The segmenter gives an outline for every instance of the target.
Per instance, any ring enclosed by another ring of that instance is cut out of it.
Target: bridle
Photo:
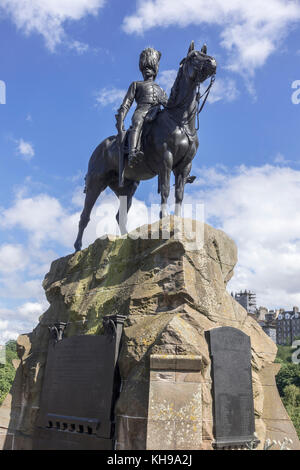
[[[197,89],[196,100],[198,104],[197,105],[197,112],[196,110],[197,124],[195,130],[198,131],[199,129],[199,115],[203,109],[205,105],[212,87],[215,81],[215,75],[214,73],[211,77],[210,83],[205,92],[201,95],[200,92],[200,87],[201,85],[200,82]],[[200,106],[201,99],[205,96],[203,103]]]
[[[197,104],[196,108],[186,120],[185,125],[190,120],[192,115],[195,113],[197,120],[197,124],[195,130],[196,131],[200,130],[199,129],[199,115],[203,109],[205,105],[212,87],[215,81],[215,74],[216,76],[215,72],[211,77],[209,85],[205,91],[201,96],[200,91],[201,82],[198,81],[198,75],[195,80],[191,80],[195,82],[197,81],[198,82],[197,87],[196,98]],[[178,106],[182,107],[185,105],[187,97],[188,97],[188,92],[181,102],[179,106],[179,104],[171,106],[171,107],[167,106],[167,108],[172,109],[170,108]],[[201,100],[204,96],[205,97],[203,102],[204,103],[200,104]],[[198,72],[202,72],[203,65],[202,65],[200,70],[198,70]],[[173,116],[171,116],[174,121],[177,122]],[[183,61],[186,59],[183,59],[182,63],[183,65]]]

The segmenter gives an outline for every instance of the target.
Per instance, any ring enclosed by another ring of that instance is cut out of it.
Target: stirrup
[[[138,163],[140,163],[144,155],[142,151],[136,150],[137,151],[130,152],[130,154],[128,156],[128,164],[130,168],[134,168]]]

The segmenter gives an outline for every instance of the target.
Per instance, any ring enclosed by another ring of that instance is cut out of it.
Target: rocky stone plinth
[[[120,314],[126,316],[119,361],[122,384],[120,396],[115,409],[117,449],[212,449],[213,431],[211,363],[205,332],[219,326],[231,326],[239,329],[251,337],[253,386],[254,396],[256,432],[260,440],[289,437],[294,441],[294,448],[300,448],[296,433],[278,395],[274,378],[277,370],[273,363],[276,355],[277,347],[261,328],[231,296],[226,290],[226,285],[231,278],[238,257],[235,243],[223,232],[199,222],[185,220],[187,230],[181,230],[182,219],[170,218],[170,238],[168,238],[168,221],[145,226],[129,236],[98,239],[86,249],[53,262],[43,284],[50,307],[41,317],[39,323],[32,333],[18,337],[18,347],[20,360],[14,385],[0,411],[0,426],[3,432],[2,440],[6,447],[21,449],[32,449],[32,435],[39,410],[41,390],[49,339],[48,327],[58,322],[68,323],[64,336],[83,334],[96,335],[103,333],[102,317],[109,314]]]

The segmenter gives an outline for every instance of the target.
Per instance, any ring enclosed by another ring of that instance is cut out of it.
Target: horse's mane
[[[183,73],[183,61],[180,66],[178,71],[177,76],[173,85],[171,91],[167,104],[167,108],[171,108],[175,106],[177,102],[178,93],[179,89],[179,84],[181,80]]]

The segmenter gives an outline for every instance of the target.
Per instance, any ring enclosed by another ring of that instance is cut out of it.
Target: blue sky
[[[83,181],[91,151],[106,137],[115,133],[114,114],[131,82],[140,78],[137,60],[142,49],[150,45],[162,52],[158,81],[168,92],[181,60],[186,55],[191,39],[199,50],[205,41],[209,51],[218,61],[217,80],[208,104],[200,117],[199,146],[192,173],[198,176],[195,184],[187,188],[186,202],[204,202],[206,222],[224,230],[236,241],[239,251],[239,263],[229,290],[252,289],[256,291],[259,304],[272,308],[300,306],[300,166],[299,143],[300,94],[295,87],[300,87],[300,2],[283,0],[211,0],[192,0],[177,2],[169,0],[141,0],[135,3],[115,0],[0,0],[0,80],[6,84],[6,103],[0,105],[0,342],[30,329],[47,306],[41,283],[53,259],[71,253],[83,200]],[[85,247],[104,231],[115,231],[115,223],[106,204],[118,205],[113,195],[107,192],[101,196],[84,239]],[[156,180],[140,184],[128,222],[131,228],[147,222],[144,208],[157,201]]]

